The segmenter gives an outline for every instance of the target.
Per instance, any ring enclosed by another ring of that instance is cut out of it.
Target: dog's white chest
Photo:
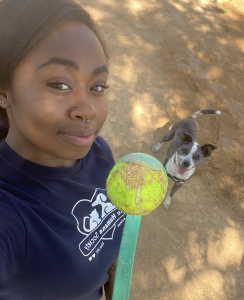
[[[183,180],[186,180],[191,177],[194,172],[195,168],[192,168],[187,171],[182,175],[178,173],[178,168],[175,162],[175,156],[177,155],[173,155],[168,161],[166,164],[166,172],[172,176],[176,177]]]

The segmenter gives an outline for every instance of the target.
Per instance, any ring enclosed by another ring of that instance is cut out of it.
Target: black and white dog
[[[174,124],[169,131],[163,138],[160,143],[153,147],[152,151],[157,152],[165,142],[172,140],[168,148],[167,153],[167,157],[163,164],[165,168],[168,175],[175,183],[171,191],[165,198],[163,202],[164,209],[169,209],[172,197],[176,191],[180,189],[185,182],[190,179],[194,172],[195,167],[199,166],[204,158],[210,156],[214,150],[218,149],[211,144],[207,144],[200,146],[197,142],[198,135],[199,129],[197,123],[195,119],[204,114],[222,114],[219,110],[204,109],[196,112],[187,118],[180,121]]]

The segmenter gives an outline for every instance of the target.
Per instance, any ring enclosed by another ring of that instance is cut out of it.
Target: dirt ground
[[[149,215],[142,217],[136,252],[131,285],[130,300],[147,300],[151,299],[170,300],[244,300],[244,127],[244,0],[215,1],[209,0],[81,0],[82,5],[90,11],[96,21],[111,53],[108,99],[109,116],[101,134],[111,146],[116,161],[126,154],[134,152],[142,152],[150,154],[163,162],[166,155],[167,145],[163,146],[159,152],[154,154],[151,150],[167,131],[170,125],[200,109],[210,108],[219,109],[223,115],[207,115],[199,118],[199,144],[211,143],[219,148],[197,168],[194,175],[174,197],[170,208],[167,212],[162,205]]]

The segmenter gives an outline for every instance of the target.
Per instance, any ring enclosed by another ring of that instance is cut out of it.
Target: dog
[[[168,177],[172,179],[175,182],[171,191],[165,198],[163,202],[163,207],[167,210],[170,206],[171,200],[175,192],[181,188],[186,181],[190,179],[193,175],[195,168],[201,164],[203,158],[208,157],[212,154],[213,151],[218,148],[211,144],[207,144],[200,146],[197,142],[198,135],[199,129],[198,125],[195,119],[205,114],[215,114],[219,115],[222,113],[218,110],[206,109],[205,110],[201,110],[194,113],[186,119],[183,119],[173,125],[167,134],[163,138],[160,143],[159,143],[152,148],[152,152],[157,152],[165,142],[172,141],[169,145],[167,152],[167,156],[163,164],[167,173]]]

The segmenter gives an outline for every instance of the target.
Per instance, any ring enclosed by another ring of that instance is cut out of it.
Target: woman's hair
[[[73,0],[0,0],[0,92],[10,89],[13,79],[13,73],[18,65],[34,46],[47,36],[50,31],[58,24],[63,21],[75,21],[84,24],[92,30],[99,40],[103,48],[107,60],[108,58],[108,54],[101,38],[91,17],[86,10],[82,8]],[[8,132],[8,120],[6,110],[0,107],[0,141],[5,138]]]

